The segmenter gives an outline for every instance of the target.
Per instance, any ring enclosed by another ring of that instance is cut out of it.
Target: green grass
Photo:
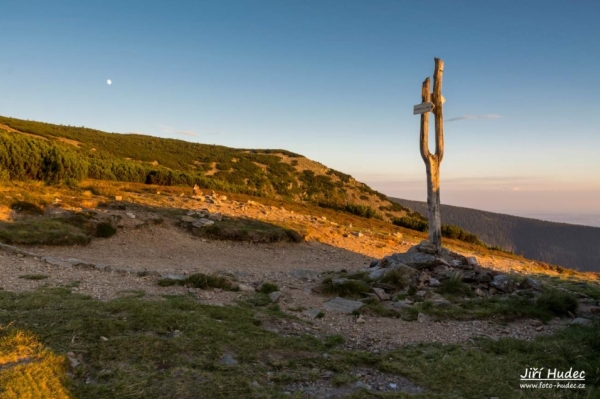
[[[265,294],[269,294],[273,292],[275,292],[279,290],[279,287],[274,283],[267,282],[262,284],[261,284],[259,288],[259,292]]]
[[[439,292],[445,295],[452,296],[473,296],[470,286],[463,282],[462,281],[462,274],[459,272],[452,274],[451,278],[442,281],[439,288]]]
[[[59,219],[41,218],[31,218],[19,220],[11,223],[5,222],[0,222],[0,241],[8,244],[23,245],[87,245],[91,241],[91,237],[79,228]]]
[[[571,293],[554,289],[552,290],[548,289],[543,292],[541,296],[537,298],[535,306],[539,309],[553,314],[557,316],[567,316],[569,312],[573,313],[577,310],[578,304],[577,298]]]
[[[25,245],[88,245],[93,237],[109,237],[115,234],[117,230],[110,222],[98,222],[91,220],[95,216],[95,212],[67,212],[59,217],[43,216],[33,211],[42,207],[25,201],[21,201],[13,204],[23,215],[13,222],[0,222],[0,241],[8,244]]]
[[[392,373],[401,373],[416,383],[431,387],[436,387],[436,394],[431,394],[423,397],[466,398],[541,398],[548,399],[571,398],[596,398],[600,393],[600,323],[588,328],[568,328],[552,336],[541,336],[530,342],[508,339],[493,340],[485,339],[478,340],[473,348],[467,349],[452,345],[427,344],[404,347],[388,354],[379,366],[384,371]],[[553,368],[561,370],[586,370],[586,389],[519,389],[519,377],[527,367],[536,367]],[[440,389],[446,390],[442,395],[438,393]]]
[[[431,302],[425,301],[417,305],[418,309],[422,312],[444,320],[458,319],[463,320],[495,318],[500,318],[508,321],[523,318],[535,318],[546,322],[555,317],[567,316],[569,311],[575,313],[578,304],[576,298],[571,294],[556,290],[545,290],[541,296],[537,299],[527,296],[493,297],[472,299],[468,301],[458,301],[450,306],[436,306]]]
[[[98,224],[97,223],[95,236],[98,237],[104,238],[108,238],[114,235],[117,231],[115,227],[111,224],[107,222],[102,222]]]
[[[163,286],[168,286],[179,285],[188,287],[204,289],[217,288],[232,291],[237,291],[238,289],[236,285],[229,279],[225,277],[213,274],[209,275],[202,273],[195,273],[183,279],[176,279],[164,278],[158,280],[158,285]]]
[[[497,396],[503,398],[597,398],[600,385],[600,325],[569,328],[552,336],[540,337],[531,342],[503,339],[498,341],[478,340],[468,347],[434,344],[409,345],[379,354],[339,349],[345,340],[340,334],[318,339],[311,335],[287,336],[266,331],[261,325],[276,322],[285,316],[275,310],[252,307],[217,307],[202,305],[189,296],[169,296],[161,299],[131,296],[103,302],[62,289],[45,289],[23,294],[0,291],[0,339],[11,339],[19,332],[44,346],[45,351],[60,356],[73,351],[83,363],[71,371],[73,378],[61,378],[71,397],[91,399],[126,398],[274,398],[290,397],[283,394],[286,385],[318,381],[321,371],[332,371],[332,385],[346,386],[354,380],[352,370],[361,367],[406,377],[426,389],[425,394],[412,396],[357,391],[351,398],[428,398],[471,399]],[[526,367],[545,367],[586,371],[586,388],[582,390],[520,390],[517,379]],[[225,353],[232,354],[238,362],[234,367],[221,364],[220,359]],[[55,373],[64,371],[57,364],[66,364],[58,359],[50,370]],[[4,351],[9,355],[19,349],[14,346]]]
[[[408,284],[409,280],[405,273],[402,270],[397,269],[389,271],[385,276],[381,279],[381,282],[395,286],[397,290],[405,288]]]
[[[365,282],[361,280],[355,280],[349,279],[340,284],[334,284],[332,278],[328,277],[322,281],[323,293],[328,294],[337,295],[341,297],[359,297],[366,293],[370,292],[371,290],[370,286]]]
[[[23,275],[19,276],[20,279],[33,280],[33,281],[46,279],[50,276],[47,275],[39,274],[26,274],[28,275]]]
[[[288,242],[302,242],[304,238],[301,234],[291,229],[287,229],[273,224],[246,218],[228,217],[218,222],[213,225],[193,230],[195,235],[212,239],[253,242],[258,243],[267,243],[287,241]]]

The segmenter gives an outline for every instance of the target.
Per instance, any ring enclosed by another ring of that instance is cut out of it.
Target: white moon
[[[112,82],[109,78],[107,81],[108,86],[109,85],[113,84],[112,83]]]

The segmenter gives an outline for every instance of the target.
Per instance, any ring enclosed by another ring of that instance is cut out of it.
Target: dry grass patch
[[[0,329],[0,399],[67,399],[72,397],[64,384],[66,380],[66,362],[64,357],[56,355],[42,345],[34,335],[20,330],[14,329],[7,332]]]

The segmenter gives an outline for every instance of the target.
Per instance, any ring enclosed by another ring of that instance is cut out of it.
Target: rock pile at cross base
[[[406,253],[398,253],[387,256],[379,260],[372,261],[370,267],[365,270],[371,280],[381,280],[385,275],[397,269],[406,277],[408,285],[415,286],[420,289],[433,288],[440,286],[442,281],[452,278],[459,279],[463,282],[471,285],[475,294],[481,297],[487,297],[495,295],[509,294],[524,290],[535,292],[540,292],[542,287],[539,282],[528,277],[519,283],[513,278],[499,272],[485,268],[478,264],[475,257],[466,257],[445,248],[438,255],[435,246],[425,240],[419,244],[410,248]]]

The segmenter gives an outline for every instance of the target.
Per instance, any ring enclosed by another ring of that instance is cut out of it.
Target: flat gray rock
[[[349,300],[337,297],[328,301],[323,304],[324,308],[331,311],[335,311],[345,313],[350,313],[357,310],[363,306],[363,302],[353,300]]]
[[[397,253],[388,257],[392,260],[397,263],[401,263],[408,266],[418,269],[426,268],[433,265],[436,261],[436,257],[432,255],[419,252]]]
[[[592,324],[592,321],[590,319],[579,317],[577,317],[568,324],[573,325],[588,325]]]
[[[318,309],[306,309],[308,310],[304,310],[303,313],[312,319],[314,319],[322,312]]]
[[[238,363],[238,361],[230,354],[225,354],[220,360],[219,362],[222,364],[231,366],[233,365],[237,365]]]

